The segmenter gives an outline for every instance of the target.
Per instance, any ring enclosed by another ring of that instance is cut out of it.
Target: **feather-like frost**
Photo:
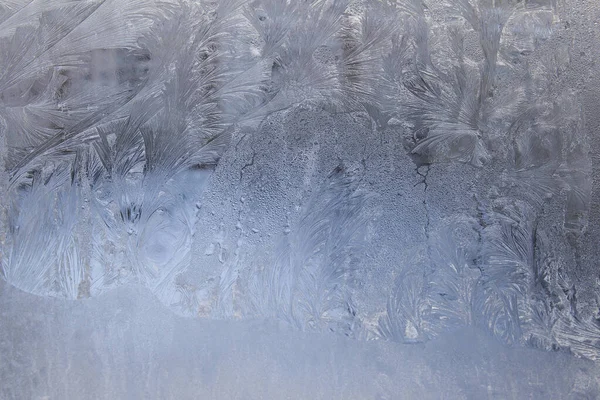
[[[316,192],[304,207],[304,211],[297,224],[281,243],[275,263],[271,268],[262,271],[254,278],[251,290],[255,309],[264,316],[281,319],[301,329],[320,329],[324,326],[329,326],[333,330],[346,330],[351,326],[351,322],[354,317],[352,305],[349,295],[350,275],[359,260],[358,253],[364,240],[362,231],[369,215],[366,209],[368,196],[357,188],[355,178],[341,166],[332,172],[320,190]]]

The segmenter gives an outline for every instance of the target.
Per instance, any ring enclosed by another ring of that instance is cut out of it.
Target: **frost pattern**
[[[2,198],[1,275],[8,283],[33,294],[77,299],[94,296],[122,284],[141,283],[180,314],[218,318],[270,318],[300,330],[333,331],[356,338],[419,342],[465,325],[481,327],[508,344],[567,350],[584,357],[600,359],[600,325],[593,315],[581,311],[571,273],[579,240],[587,229],[591,192],[591,160],[577,91],[564,92],[557,83],[569,64],[568,49],[553,47],[562,28],[558,6],[554,1],[421,0],[197,1],[155,0],[13,1],[0,4],[0,130],[2,134]],[[367,155],[375,143],[365,136],[363,143],[323,128],[316,139],[296,125],[297,142],[280,152],[304,163],[305,175],[296,183],[293,170],[282,180],[296,189],[275,186],[259,169],[280,154],[263,154],[249,145],[258,134],[266,144],[273,121],[294,117],[306,109],[318,120],[351,117],[356,125],[366,119],[376,141],[400,140],[402,147],[387,147],[404,171],[414,169],[426,196],[443,197],[445,188],[428,183],[430,171],[463,163],[473,172],[463,180],[484,181],[483,188],[462,195],[475,198],[478,207],[439,218],[424,199],[424,236],[383,264],[370,250],[380,226],[406,212],[370,201],[381,195],[370,178]],[[252,155],[223,180],[236,188],[237,226],[221,221],[219,233],[204,255],[217,257],[216,269],[205,265],[196,243],[212,228],[202,210],[210,196],[205,193],[225,157],[244,157]],[[247,177],[261,190],[290,193],[284,229],[252,251],[267,254],[261,258],[249,251],[251,217],[242,188]],[[373,293],[373,273],[384,268],[392,283],[365,301],[363,293]],[[323,161],[337,158],[336,168],[322,167]]]

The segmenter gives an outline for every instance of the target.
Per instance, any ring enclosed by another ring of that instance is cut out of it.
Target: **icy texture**
[[[128,287],[139,284],[179,316],[236,321],[243,332],[256,320],[277,323],[279,341],[291,332],[308,331],[327,342],[331,331],[368,348],[367,341],[410,343],[443,342],[458,332],[505,344],[518,360],[535,348],[553,353],[532,355],[545,359],[578,364],[561,352],[593,360],[600,360],[599,211],[591,205],[597,197],[592,161],[600,148],[594,133],[598,127],[597,88],[583,85],[600,80],[591,69],[600,50],[600,37],[586,28],[600,11],[588,6],[588,17],[575,12],[587,2],[542,0],[363,0],[254,1],[98,0],[12,0],[0,2],[0,192],[2,197],[0,275],[6,283],[28,293],[78,301],[117,290],[122,298],[141,295]],[[498,388],[501,397],[531,389],[525,381],[520,389]],[[587,396],[600,396],[596,382],[587,388]],[[393,384],[381,398],[395,398]],[[471,386],[464,395],[479,397]],[[98,313],[104,306],[78,312]],[[83,324],[81,315],[71,323]]]
[[[5,288],[0,296],[4,308],[0,310],[0,352],[8,362],[0,362],[0,398],[5,399],[223,399],[317,399],[321,400],[374,399],[465,399],[524,398],[561,400],[566,399],[596,399],[600,390],[597,380],[600,368],[589,361],[575,358],[563,353],[551,353],[522,348],[505,348],[487,335],[465,328],[451,337],[415,346],[400,346],[384,341],[358,341],[335,335],[319,335],[288,330],[259,321],[211,321],[177,317],[148,293],[140,289],[119,288],[106,295],[74,303],[28,296],[12,288]],[[45,314],[53,318],[36,318]]]

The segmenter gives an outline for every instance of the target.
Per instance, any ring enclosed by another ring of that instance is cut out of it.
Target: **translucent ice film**
[[[0,399],[600,399],[600,11],[597,0],[0,0]]]

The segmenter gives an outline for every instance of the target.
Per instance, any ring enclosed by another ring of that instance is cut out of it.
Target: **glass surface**
[[[592,0],[55,0],[0,0],[0,399],[395,399],[600,398],[600,166],[600,73],[600,7]]]

